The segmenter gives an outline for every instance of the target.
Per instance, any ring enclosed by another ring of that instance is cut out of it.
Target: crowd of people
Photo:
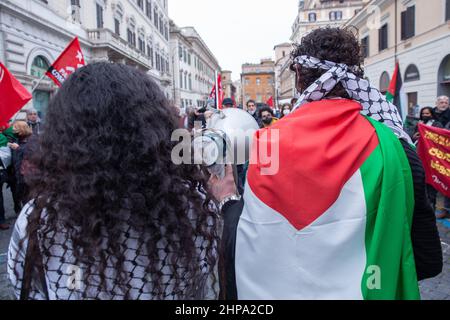
[[[256,133],[254,144],[265,139],[260,133],[272,130],[280,130],[280,141],[264,141],[271,147],[278,142],[280,153],[278,172],[269,176],[262,173],[266,163],[250,163],[245,178],[244,191],[239,193],[231,166],[226,166],[224,179],[212,176],[199,165],[173,163],[170,155],[177,142],[171,141],[172,132],[179,128],[195,128],[196,122],[205,127],[207,108],[192,108],[180,117],[179,110],[172,106],[158,86],[149,76],[130,66],[101,62],[93,63],[79,69],[69,77],[51,100],[42,127],[34,109],[27,112],[28,124],[18,121],[1,135],[17,161],[2,183],[16,184],[17,210],[22,209],[14,228],[8,254],[8,272],[17,297],[21,299],[371,299],[419,299],[418,281],[438,275],[442,270],[442,252],[434,213],[427,196],[423,168],[394,106],[381,98],[367,102],[355,91],[348,90],[345,82],[349,77],[364,82],[360,45],[353,33],[342,28],[322,28],[309,33],[291,54],[299,98],[281,107],[277,115],[271,107],[257,108],[255,101],[249,100],[244,108],[263,129]],[[435,110],[423,109],[420,121],[447,126],[450,119],[447,99],[441,97]],[[382,269],[380,286],[366,284],[368,270],[375,265]],[[234,107],[232,99],[224,99],[223,108]],[[26,147],[34,137],[38,139],[30,153]]]
[[[15,212],[18,216],[24,205],[28,200],[27,196],[28,192],[27,185],[24,180],[24,176],[28,169],[29,157],[33,149],[33,144],[36,144],[36,139],[40,132],[41,123],[36,110],[31,108],[26,111],[27,115],[25,120],[18,120],[13,122],[8,128],[4,128],[0,135],[1,160],[0,163],[0,187],[2,191],[4,184],[11,190]],[[3,195],[3,190],[0,194],[0,230],[7,230],[11,227],[6,221]]]

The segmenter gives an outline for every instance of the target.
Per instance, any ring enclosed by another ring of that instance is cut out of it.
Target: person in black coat
[[[436,102],[436,106],[434,109],[435,119],[438,121],[445,127],[450,123],[450,116],[449,101],[449,97],[445,96],[441,96],[439,97],[438,97]]]
[[[21,169],[23,159],[29,137],[33,134],[32,130],[25,121],[16,121],[13,125],[15,133],[17,137],[15,141],[9,144],[9,145],[12,150],[12,164],[11,168],[10,177],[11,182],[10,184],[13,196],[14,204],[14,209],[17,215],[19,214],[24,204],[25,200],[25,192],[26,188],[23,175]]]

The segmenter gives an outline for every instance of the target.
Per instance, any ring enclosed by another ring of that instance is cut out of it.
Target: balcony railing
[[[116,34],[108,29],[92,29],[88,31],[88,36],[91,42],[97,47],[106,47],[110,49],[115,51],[125,58],[131,59],[147,68],[147,69],[151,69],[151,62],[150,58]]]

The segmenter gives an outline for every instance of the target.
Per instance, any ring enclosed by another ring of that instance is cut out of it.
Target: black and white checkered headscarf
[[[371,85],[367,80],[357,77],[354,73],[357,67],[318,59],[313,57],[303,55],[295,58],[294,62],[305,68],[318,69],[322,69],[327,71],[317,80],[313,83],[302,93],[293,109],[294,110],[306,103],[314,101],[318,101],[326,97],[339,82],[345,88],[351,99],[359,102],[362,106],[361,113],[378,121],[383,123],[391,129],[395,135],[407,141],[412,144],[411,138],[403,129],[403,122],[396,106],[386,100],[385,96],[377,89]]]

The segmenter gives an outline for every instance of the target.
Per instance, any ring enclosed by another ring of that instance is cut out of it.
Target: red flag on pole
[[[222,86],[221,80],[221,76],[219,73],[216,79],[216,84],[214,85],[209,97],[210,99],[214,99],[216,102],[216,106],[220,111],[222,108],[222,102],[224,98],[224,92]],[[218,92],[216,92],[216,87],[220,88]]]
[[[31,100],[32,96],[28,91],[9,71],[1,62],[0,65],[0,125],[4,127],[15,113],[19,111],[29,100]]]
[[[274,107],[274,105],[273,96],[272,96],[267,100],[266,104],[272,108]]]
[[[74,72],[79,68],[85,66],[85,61],[81,49],[78,38],[76,36],[62,53],[53,64],[45,74],[54,81],[56,85],[61,86],[64,81]]]

